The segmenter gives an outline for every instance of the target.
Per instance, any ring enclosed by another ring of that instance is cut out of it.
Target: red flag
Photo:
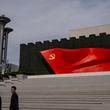
[[[45,50],[40,52],[43,56],[46,61],[50,66],[56,74],[65,74],[69,73],[84,72],[93,72],[106,71],[110,71],[110,49],[100,48],[88,48],[72,49],[68,49],[56,48],[52,48],[54,49]]]

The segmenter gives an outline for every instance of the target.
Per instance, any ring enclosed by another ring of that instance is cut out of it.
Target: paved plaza
[[[8,110],[10,98],[10,87],[13,85],[17,86],[18,90],[17,91],[19,95],[20,109],[21,110],[110,110],[110,77],[109,72],[105,73],[101,73],[98,75],[93,74],[95,73],[91,73],[91,75],[86,74],[68,75],[56,75],[36,76],[31,76],[24,80],[21,79],[12,81],[10,80],[5,81],[5,83],[0,83],[0,94],[2,97],[3,106],[2,110]]]

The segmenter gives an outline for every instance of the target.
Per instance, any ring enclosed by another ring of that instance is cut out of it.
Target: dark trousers
[[[2,110],[2,100],[0,95],[0,110]]]

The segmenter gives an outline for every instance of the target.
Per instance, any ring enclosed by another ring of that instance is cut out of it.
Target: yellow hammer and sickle
[[[54,53],[49,55],[49,60],[54,60],[55,58],[55,54]]]

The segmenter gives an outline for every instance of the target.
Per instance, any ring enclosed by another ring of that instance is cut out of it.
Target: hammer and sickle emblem
[[[49,60],[54,60],[55,58],[55,54],[53,53],[49,55]]]

